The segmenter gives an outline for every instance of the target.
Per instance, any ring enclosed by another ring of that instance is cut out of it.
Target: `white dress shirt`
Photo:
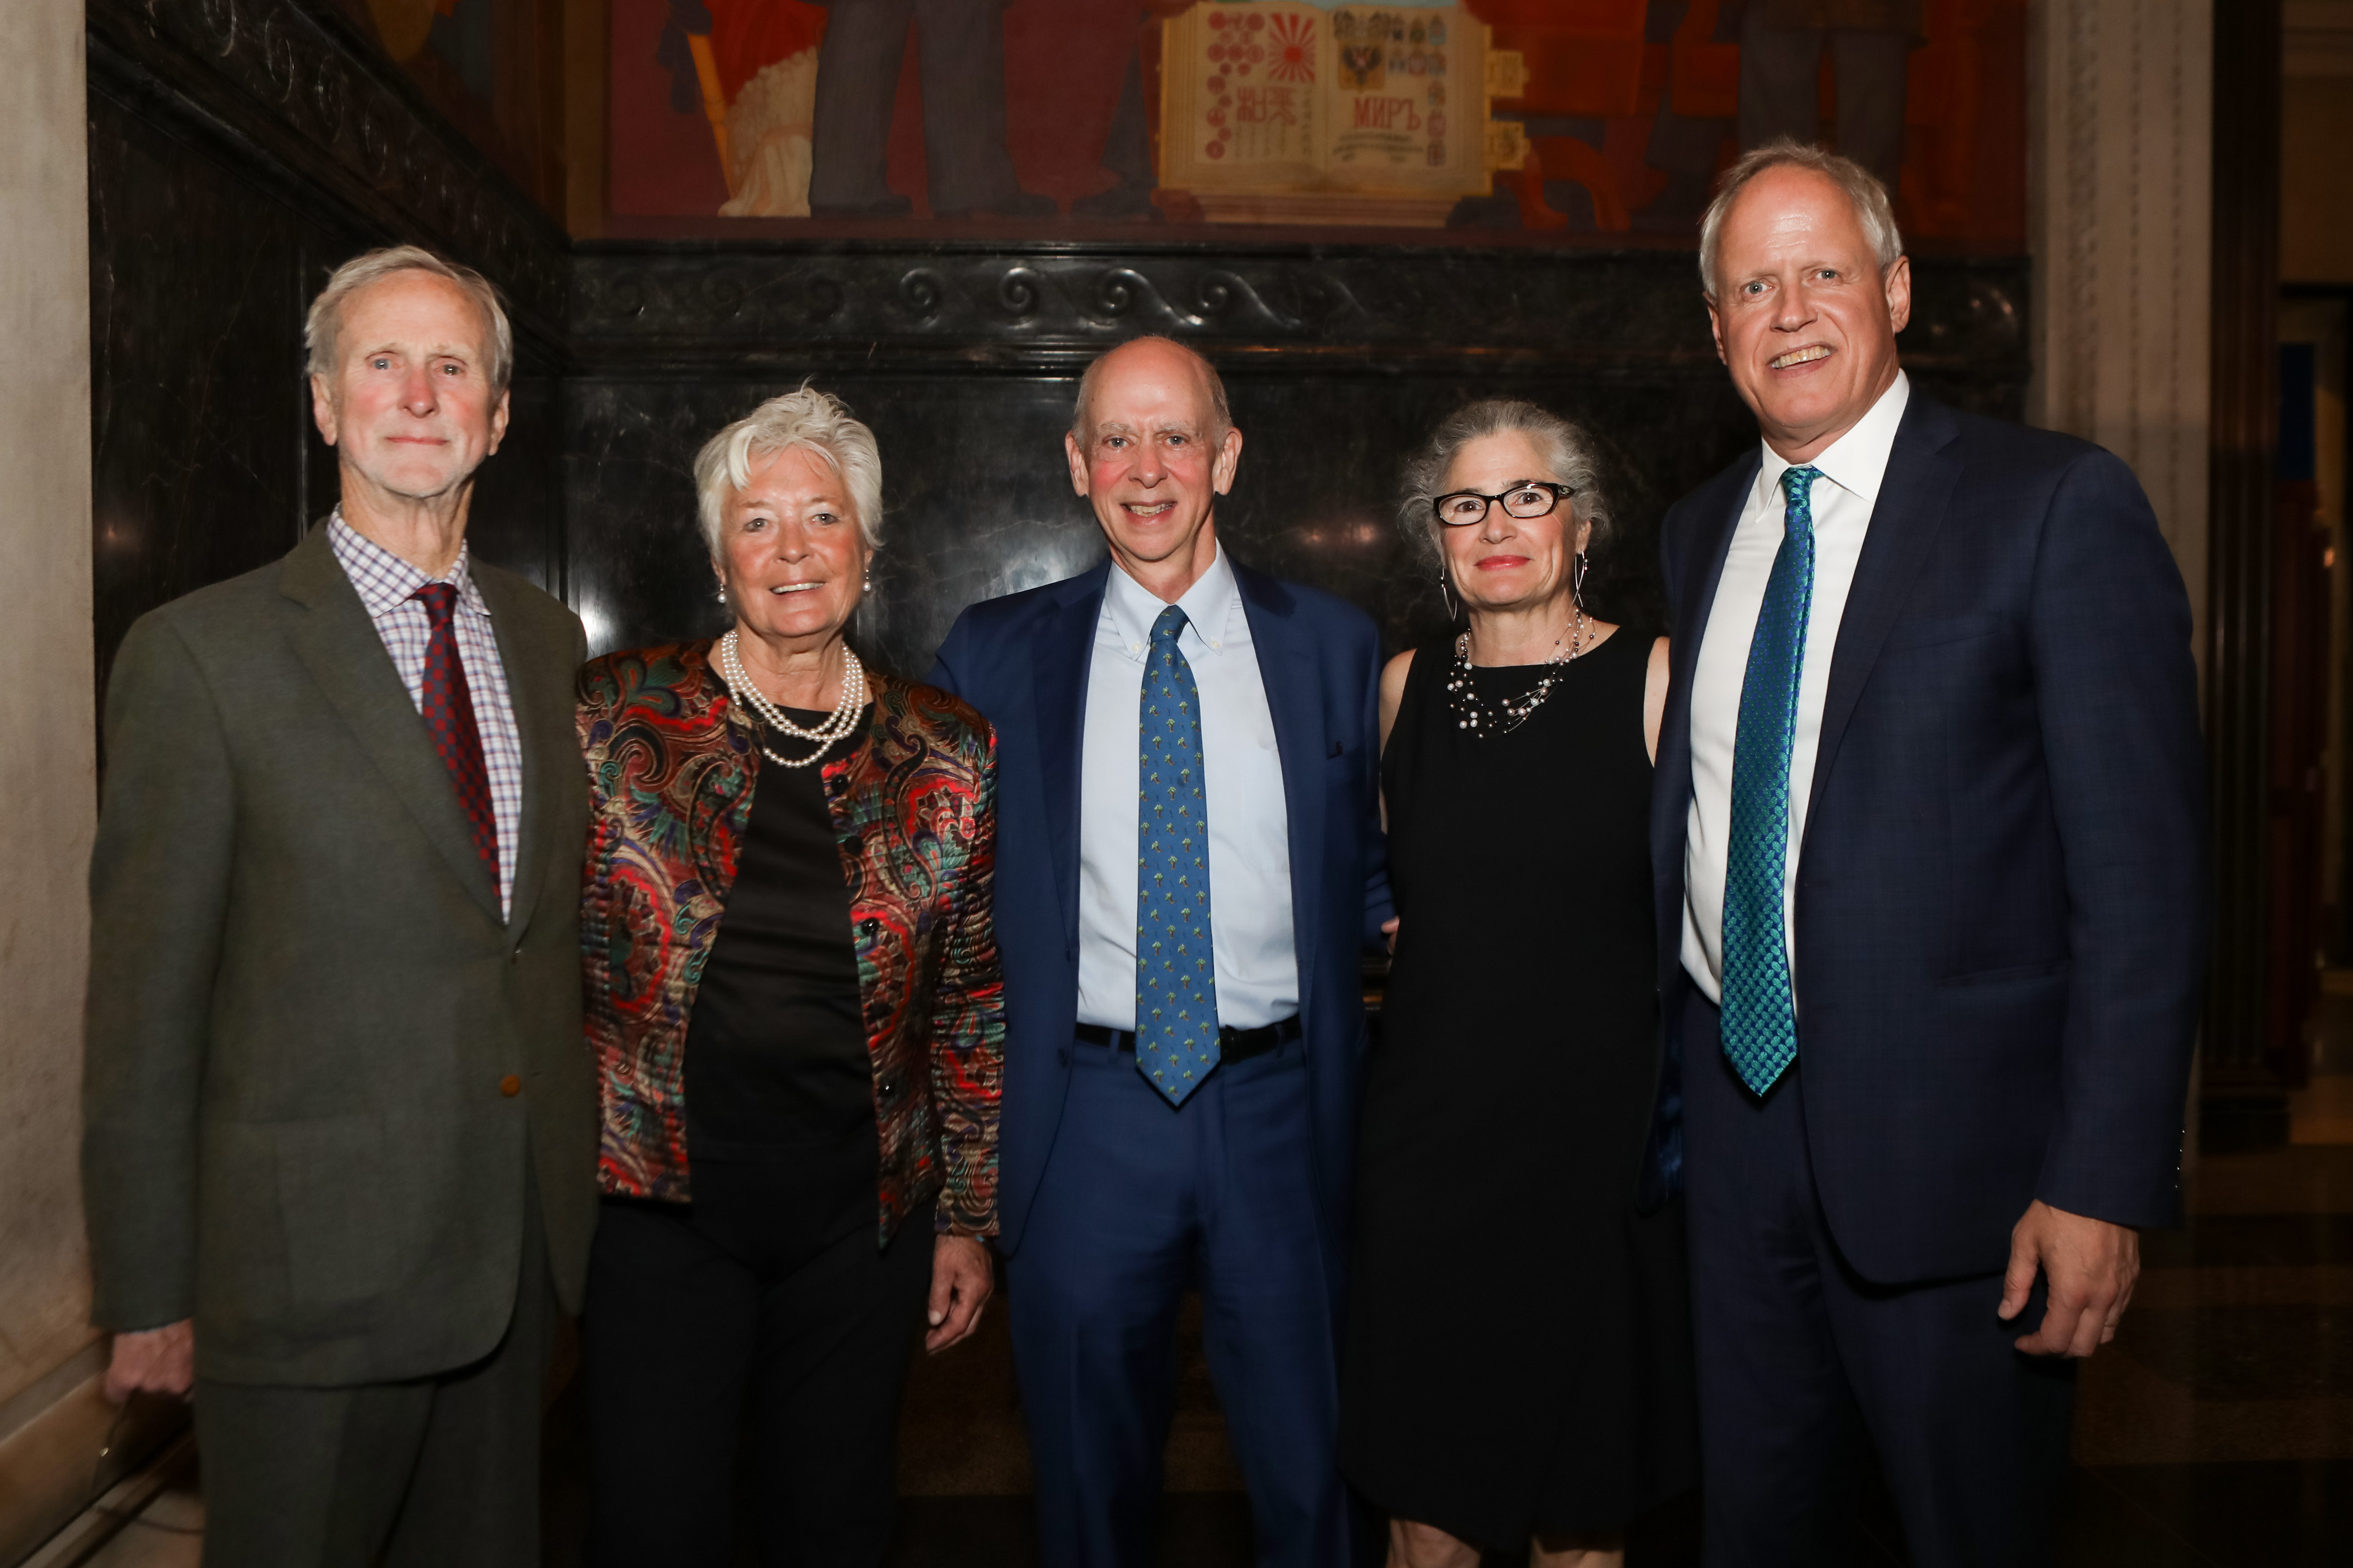
[[[411,699],[422,713],[424,673],[430,636],[430,614],[414,594],[429,581],[444,581],[457,588],[451,624],[482,750],[498,842],[499,884],[502,916],[511,914],[522,799],[522,766],[518,728],[489,609],[470,573],[470,546],[463,545],[448,575],[438,580],[355,531],[344,521],[337,508],[329,525],[331,549],[353,586]]]
[[[1238,583],[1221,548],[1212,564],[1176,603],[1188,620],[1176,643],[1193,673],[1200,705],[1206,781],[1215,985],[1220,1025],[1246,1029],[1282,1021],[1299,1011],[1284,784],[1272,719]],[[1166,605],[1113,563],[1092,651],[1082,745],[1079,1022],[1132,1031],[1135,1016],[1141,699],[1152,628]]]
[[[1736,523],[1694,668],[1690,729],[1694,791],[1687,820],[1683,964],[1711,1001],[1721,1001],[1722,930],[1734,759],[1740,702],[1749,652],[1773,561],[1786,533],[1781,474],[1793,466],[1764,445],[1762,466]],[[1908,379],[1900,370],[1894,383],[1857,424],[1810,461],[1821,473],[1809,491],[1815,540],[1814,569],[1790,761],[1788,844],[1784,871],[1784,923],[1795,978],[1795,889],[1831,663],[1846,602],[1908,395]]]

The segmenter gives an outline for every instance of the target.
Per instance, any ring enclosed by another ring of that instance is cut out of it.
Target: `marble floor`
[[[2332,977],[2316,1031],[2316,1076],[2292,1105],[2292,1142],[2281,1149],[2196,1160],[2189,1170],[2188,1227],[2145,1238],[2143,1279],[2116,1343],[2083,1368],[2074,1454],[2057,1560],[2067,1568],[2341,1568],[2353,1562],[2353,974]],[[945,1359],[918,1363],[907,1395],[900,1466],[903,1508],[891,1568],[1023,1568],[1035,1558],[1028,1466],[1001,1310],[992,1310],[982,1336]],[[1170,1568],[1241,1568],[1251,1561],[1248,1509],[1224,1437],[1196,1325],[1188,1321],[1159,1554]],[[200,1486],[192,1458],[161,1479],[137,1518],[98,1550],[41,1568],[195,1568],[201,1529]],[[565,1386],[549,1409],[544,1508],[547,1568],[582,1563],[587,1486],[576,1389]],[[1694,1568],[1700,1560],[1694,1504],[1688,1499],[1641,1521],[1630,1536],[1630,1568]],[[1854,1563],[1886,1568],[1911,1562],[1885,1498],[1866,1483],[1855,1521]]]

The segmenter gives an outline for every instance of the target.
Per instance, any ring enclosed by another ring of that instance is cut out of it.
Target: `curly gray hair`
[[[1716,267],[1722,226],[1740,191],[1760,175],[1777,167],[1799,167],[1830,178],[1846,195],[1883,275],[1904,253],[1901,237],[1887,191],[1879,180],[1853,161],[1820,147],[1784,137],[1766,143],[1743,154],[1721,177],[1717,191],[1702,218],[1699,241],[1699,266],[1704,295],[1713,301],[1717,296]]]
[[[1409,460],[1402,478],[1398,523],[1426,570],[1443,571],[1445,558],[1433,501],[1447,490],[1447,473],[1461,450],[1474,440],[1512,432],[1525,435],[1538,447],[1556,481],[1575,489],[1568,503],[1573,521],[1592,525],[1588,552],[1599,551],[1612,531],[1610,510],[1600,488],[1599,468],[1591,439],[1579,426],[1534,404],[1517,399],[1487,399],[1469,405],[1442,420],[1421,448]]]
[[[805,384],[795,391],[774,397],[717,433],[698,453],[693,469],[699,501],[699,521],[712,561],[721,561],[723,514],[731,492],[748,485],[751,461],[793,448],[811,452],[833,468],[846,484],[861,537],[869,551],[881,545],[881,467],[875,436],[839,399]]]
[[[494,392],[505,392],[510,383],[514,357],[512,333],[496,287],[477,270],[448,261],[420,247],[403,245],[371,250],[339,266],[308,310],[304,330],[308,374],[332,382],[337,367],[341,310],[349,299],[363,289],[401,272],[418,270],[456,284],[476,304],[491,331],[489,378]]]

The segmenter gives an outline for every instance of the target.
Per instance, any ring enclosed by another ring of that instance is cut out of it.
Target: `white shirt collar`
[[[1810,465],[1869,506],[1874,506],[1892,452],[1893,443],[1908,401],[1908,378],[1900,368],[1894,381],[1858,422],[1810,460]],[[1794,465],[1777,454],[1768,443],[1762,443],[1763,463],[1758,480],[1758,494],[1767,495],[1778,486],[1782,473]]]
[[[1210,564],[1176,604],[1185,613],[1193,642],[1212,654],[1221,654],[1235,639],[1232,629],[1240,612],[1239,584],[1219,544]],[[1105,606],[1126,655],[1141,663],[1147,655],[1152,627],[1167,605],[1127,574],[1114,557],[1106,587]]]

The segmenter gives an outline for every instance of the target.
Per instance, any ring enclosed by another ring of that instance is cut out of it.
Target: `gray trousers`
[[[204,1568],[512,1568],[539,1563],[540,1430],[554,1310],[549,1261],[534,1201],[528,1219],[514,1314],[502,1342],[487,1359],[441,1375],[397,1384],[320,1387],[240,1384],[199,1379],[194,1404],[206,1513]]]
[[[1828,44],[1834,62],[1838,111],[1836,133],[1839,151],[1875,175],[1894,195],[1903,153],[1907,61],[1913,40],[1908,30],[1780,29],[1766,24],[1763,5],[1751,5],[1742,26],[1737,136],[1743,151],[1784,135],[1807,143],[1819,139],[1819,72],[1821,48]]]
[[[1007,145],[1002,0],[830,0],[828,27],[820,52],[814,115],[810,202],[819,205],[864,205],[886,200],[888,142],[909,23],[917,27],[930,205],[935,215],[967,213],[1008,201],[1019,188]]]

